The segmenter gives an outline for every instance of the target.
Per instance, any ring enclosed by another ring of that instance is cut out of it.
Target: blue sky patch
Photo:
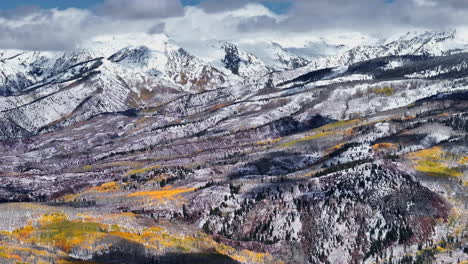
[[[102,2],[102,0],[16,0],[14,1],[0,1],[0,9],[11,9],[27,5],[32,5],[39,6],[43,8],[58,8],[62,9],[71,7],[82,8],[88,8],[94,5],[98,4]],[[259,1],[266,6],[271,10],[276,13],[281,14],[285,13],[292,7],[292,2],[282,2],[268,1]],[[182,4],[186,6],[195,6],[204,1],[202,0],[181,0]]]

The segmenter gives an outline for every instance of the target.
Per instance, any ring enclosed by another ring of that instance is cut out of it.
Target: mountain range
[[[306,42],[301,44],[258,41],[232,43],[219,40],[201,40],[197,43],[179,43],[166,34],[140,34],[103,37],[91,40],[75,50],[52,52],[8,50],[0,51],[0,192],[0,257],[6,263],[79,263],[85,261],[96,263],[319,263],[462,263],[468,259],[467,205],[468,171],[468,42],[455,30],[438,32],[413,32],[387,39],[370,41],[366,44],[328,43],[324,40]]]

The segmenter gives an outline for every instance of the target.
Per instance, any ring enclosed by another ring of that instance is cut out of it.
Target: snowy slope
[[[298,68],[304,66],[308,63],[308,60],[286,49],[278,43],[272,42],[254,42],[250,43],[241,43],[237,45],[237,46],[246,51],[256,56],[262,60],[270,67],[276,70],[282,70],[293,69]]]
[[[213,89],[231,84],[225,74],[203,61],[190,54],[165,35],[149,35],[143,34],[114,37],[101,37],[85,44],[77,50],[62,52],[33,52],[11,51],[0,51],[0,94],[6,95],[13,94],[65,70],[78,63],[101,57],[107,58],[118,67],[129,68],[129,73],[119,77],[132,79],[132,71],[137,70],[150,76],[155,76],[178,85],[182,90],[191,91],[198,91],[208,89]]]
[[[208,90],[229,86],[246,80],[250,82],[274,71],[272,78],[275,84],[286,81],[315,70],[348,65],[365,60],[392,55],[417,55],[440,56],[465,51],[467,42],[453,30],[445,32],[414,32],[380,41],[370,45],[358,45],[347,51],[346,49],[358,43],[362,43],[365,38],[359,35],[349,37],[349,42],[339,38],[324,38],[303,43],[283,40],[279,42],[255,41],[232,43],[217,40],[203,41],[194,45],[190,44],[185,48],[165,34],[134,34],[115,36],[102,36],[85,43],[77,50],[62,52],[30,52],[10,50],[0,52],[0,95],[9,95],[14,94],[67,69],[76,64],[101,57],[107,59],[123,70],[120,77],[130,83],[135,71],[159,78],[180,87],[180,89],[189,92]]]
[[[133,35],[114,37],[104,37],[90,41],[78,50],[61,52],[38,52],[0,51],[0,96],[1,118],[5,118],[28,131],[34,133],[60,126],[66,126],[101,113],[125,111],[129,109],[153,106],[187,93],[194,94],[204,91],[228,87],[229,94],[226,98],[234,101],[252,98],[258,100],[289,95],[319,86],[391,78],[413,79],[440,78],[451,74],[455,77],[462,76],[467,67],[466,58],[446,56],[448,60],[437,60],[418,63],[425,56],[445,55],[460,51],[453,47],[463,47],[464,42],[459,40],[455,32],[425,32],[421,34],[414,33],[383,41],[373,46],[359,46],[337,56],[321,57],[300,68],[282,71],[277,70],[295,66],[303,60],[278,44],[263,42],[236,44],[219,41],[203,42],[198,50],[191,47],[185,50],[167,35]],[[298,111],[297,105],[306,101],[301,95],[297,100],[272,112],[266,120],[279,118]],[[289,91],[266,94],[259,97],[254,93],[269,87]],[[394,56],[356,66],[356,62],[393,55]],[[254,117],[251,124],[263,123]],[[418,57],[401,57],[401,55],[421,55]],[[185,107],[181,105],[173,111],[180,111]],[[406,70],[398,72],[401,67]],[[200,105],[208,103],[203,100]]]
[[[283,82],[289,79],[293,79],[306,73],[317,70],[322,69],[348,65],[359,62],[371,59],[395,55],[399,56],[408,55],[441,56],[468,51],[467,42],[464,41],[463,36],[455,31],[437,32],[413,32],[391,39],[383,40],[374,45],[366,45],[358,46],[343,53],[332,56],[324,56],[314,59],[307,65],[301,68],[273,74],[272,79],[275,84]]]

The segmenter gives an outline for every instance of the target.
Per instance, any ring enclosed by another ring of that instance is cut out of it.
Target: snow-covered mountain
[[[249,42],[239,43],[238,47],[256,56],[266,63],[270,68],[277,70],[295,69],[306,65],[309,61],[305,57],[307,56],[299,55],[290,51],[279,44],[275,42],[266,42],[261,41],[257,42]]]
[[[257,79],[261,76],[274,71],[299,68],[307,64],[308,60],[288,51],[278,44],[273,42],[266,42],[262,41],[250,43],[234,43],[216,40],[212,40],[202,42],[188,48],[191,53],[207,62],[229,75],[230,73],[243,79]]]
[[[105,58],[107,73],[119,71],[119,78],[128,83],[133,81],[134,73],[143,74],[148,78],[156,77],[172,83],[183,91],[192,92],[215,89],[241,82],[245,79],[252,80],[276,70],[280,70],[296,68],[307,64],[306,60],[286,51],[276,44],[262,44],[261,48],[253,51],[258,51],[259,56],[231,43],[220,41],[211,41],[204,43],[202,52],[181,46],[165,34],[153,35],[141,34],[137,35],[130,35],[101,37],[82,45],[78,50],[62,52],[39,52],[8,50],[0,52],[0,95],[11,95],[22,91],[33,85],[62,72],[79,63],[98,58]]]
[[[1,68],[0,91],[4,94],[10,94],[20,91],[37,82],[48,78],[65,70],[75,64],[102,57],[112,63],[107,65],[108,69],[114,67],[124,71],[119,77],[124,80],[131,82],[133,76],[132,72],[136,70],[141,74],[146,74],[148,78],[157,77],[173,83],[186,91],[198,91],[215,88],[229,84],[229,77],[207,63],[190,54],[165,35],[147,35],[111,37],[93,41],[85,45],[76,51],[58,52],[32,52],[10,51],[1,52],[1,63],[5,66]],[[124,73],[126,68],[128,74]]]
[[[314,40],[302,43],[255,41],[235,43],[218,40],[181,44],[165,35],[132,35],[94,39],[73,51],[51,52],[0,51],[0,239],[5,246],[0,248],[0,262],[53,263],[87,261],[95,263],[185,263],[193,259],[195,263],[309,263],[457,263],[467,258],[466,245],[468,162],[468,56],[466,43],[453,31],[414,33],[360,45]],[[358,36],[348,43],[357,43],[364,38]]]
[[[347,46],[328,44],[322,40],[292,47],[284,47],[277,43],[261,41],[242,42],[237,44],[214,40],[203,43],[196,48],[190,46],[183,47],[165,34],[151,35],[146,34],[102,37],[91,40],[75,51],[57,52],[37,52],[9,50],[0,52],[0,94],[7,95],[15,94],[39,82],[58,74],[76,64],[101,57],[108,61],[107,68],[115,67],[119,69],[120,78],[131,83],[135,70],[149,78],[156,77],[172,83],[184,91],[193,92],[213,89],[255,79],[272,72],[276,72],[274,79],[278,78],[282,81],[314,70],[347,65],[374,58],[395,55],[417,55],[438,56],[462,52],[467,49],[466,43],[460,42],[455,31],[447,32],[437,32],[409,33],[405,35],[380,41],[373,45],[358,46],[346,51]]]
[[[448,31],[414,32],[410,32],[404,35],[389,39],[382,40],[373,45],[362,45],[334,55],[328,56],[321,56],[311,60],[309,64],[301,68],[277,73],[274,73],[272,77],[274,83],[279,83],[287,80],[296,78],[301,75],[321,69],[350,65],[354,63],[376,58],[390,56],[418,55],[429,56],[438,56],[454,54],[468,51],[468,43],[454,30]]]
[[[359,46],[342,53],[331,56],[323,55],[309,61],[276,43],[262,41],[236,44],[220,41],[207,41],[200,44],[198,49],[192,47],[184,48],[165,34],[153,35],[134,35],[101,37],[93,40],[74,51],[56,52],[0,51],[0,82],[1,118],[10,124],[7,135],[35,133],[71,124],[102,113],[125,111],[132,108],[139,108],[161,103],[186,93],[196,93],[230,86],[235,99],[271,86],[282,89],[306,85],[312,82],[316,85],[338,82],[373,79],[380,70],[376,69],[370,72],[349,74],[347,66],[370,59],[391,56],[397,56],[378,66],[383,72],[401,67],[409,61],[400,56],[409,55],[434,56],[447,55],[464,51],[466,45],[458,39],[455,31],[411,33],[392,39],[383,40],[374,45]],[[436,64],[433,68],[423,68],[418,71],[409,71],[407,77],[424,76],[436,76],[440,73],[454,71]],[[464,61],[452,67],[464,69]]]

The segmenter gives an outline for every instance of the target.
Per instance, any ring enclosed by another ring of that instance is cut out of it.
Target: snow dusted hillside
[[[18,259],[31,262],[58,263],[69,260],[114,263],[128,259],[130,263],[184,263],[192,259],[197,263],[290,263],[294,264],[337,263],[458,263],[467,258],[466,245],[468,162],[468,57],[465,43],[455,31],[414,33],[361,45],[367,39],[359,35],[347,42],[319,40],[303,41],[285,40],[274,42],[256,40],[233,43],[217,40],[183,45],[163,34],[109,36],[91,40],[76,50],[61,52],[0,51],[0,204],[0,241],[7,246],[0,248],[0,262],[17,263]]]
[[[346,66],[355,63],[371,59],[389,56],[417,55],[430,56],[438,56],[454,54],[468,51],[468,41],[454,30],[439,32],[435,31],[427,32],[410,32],[402,36],[379,41],[372,45],[361,45],[341,53],[329,56],[323,56],[311,60],[309,64],[301,68],[272,74],[273,83],[276,84],[296,78],[309,72],[327,68],[332,68],[340,66]]]
[[[228,42],[216,40],[204,41],[199,43],[189,45],[189,52],[209,63],[218,69],[229,75],[237,76],[240,80],[244,79],[251,80],[258,79],[259,77],[274,71],[299,68],[307,64],[307,60],[285,49],[277,43],[260,41],[256,42],[238,43],[236,44]]]
[[[9,95],[17,93],[31,86],[66,70],[75,64],[102,57],[113,63],[107,65],[108,68],[113,66],[120,69],[120,78],[131,83],[135,70],[149,78],[156,77],[176,85],[183,91],[192,92],[214,89],[256,79],[274,71],[273,80],[275,84],[301,75],[314,70],[347,65],[374,58],[395,55],[418,55],[439,56],[465,51],[467,47],[463,39],[459,38],[455,31],[441,32],[410,33],[397,37],[379,41],[374,45],[360,45],[353,47],[352,42],[345,45],[346,41],[331,39],[329,44],[323,40],[303,42],[282,41],[282,45],[274,42],[258,41],[244,41],[236,44],[216,40],[202,42],[184,47],[165,34],[143,34],[112,36],[102,36],[82,45],[78,50],[62,52],[37,52],[12,50],[0,51],[0,94]],[[354,43],[361,43],[364,37],[361,35],[361,41],[354,39]]]
[[[290,51],[279,44],[274,42],[244,42],[237,45],[242,49],[254,54],[263,61],[271,68],[277,70],[295,69],[306,65],[309,61],[304,54],[297,53]]]
[[[43,80],[70,68],[74,64],[97,58],[102,57],[113,63],[106,66],[124,69],[129,69],[118,77],[132,83],[133,70],[146,74],[147,78],[156,77],[171,82],[186,91],[198,91],[215,88],[231,84],[227,76],[207,63],[190,54],[165,35],[136,35],[113,37],[102,37],[82,46],[78,51],[60,52],[34,52],[6,51],[1,53],[1,63],[5,64],[1,69],[3,77],[0,84],[0,92],[4,94],[10,94],[20,91],[37,82]]]
[[[278,44],[261,41],[236,44],[219,41],[207,41],[185,49],[165,34],[153,35],[128,35],[100,37],[85,44],[77,50],[61,52],[0,51],[0,70],[0,102],[0,117],[5,123],[3,136],[34,134],[66,126],[103,113],[118,112],[164,103],[186,93],[194,93],[228,87],[233,101],[248,98],[261,99],[284,95],[284,93],[255,96],[256,92],[269,87],[284,89],[288,95],[295,89],[306,90],[325,85],[374,80],[387,76],[410,79],[419,78],[436,78],[450,74],[460,74],[468,67],[464,57],[442,60],[417,62],[426,56],[446,55],[463,51],[464,43],[452,32],[425,32],[421,34],[411,33],[392,39],[384,40],[373,46],[359,46],[336,56],[322,56],[309,62]],[[298,101],[279,108],[278,112],[270,113],[277,118],[283,117],[285,113],[294,113],[298,107],[297,103],[306,100],[298,96]],[[349,66],[358,62],[393,55],[364,65]],[[250,120],[251,125],[264,122],[261,117]],[[336,114],[329,112],[329,116],[337,117],[345,113]],[[401,55],[411,55],[420,57],[405,57]],[[402,76],[401,68],[406,69]],[[432,95],[425,92],[420,95]]]

